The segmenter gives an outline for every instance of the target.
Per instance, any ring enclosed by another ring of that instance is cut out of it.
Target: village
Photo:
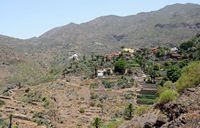
[[[27,86],[20,82],[18,84],[6,87],[1,93],[0,100],[1,124],[6,127],[9,123],[16,127],[25,128],[58,128],[64,128],[67,126],[70,128],[78,127],[79,128],[91,127],[94,121],[98,123],[100,119],[103,123],[103,128],[109,128],[112,124],[112,128],[120,126],[121,123],[126,123],[134,117],[137,118],[146,113],[148,115],[144,121],[137,121],[143,126],[145,120],[149,120],[152,116],[158,116],[159,111],[154,109],[154,105],[158,102],[160,90],[164,87],[173,87],[175,82],[180,78],[181,70],[184,67],[188,64],[190,60],[195,60],[197,56],[190,56],[197,51],[190,50],[184,50],[182,44],[178,47],[174,47],[170,48],[164,47],[135,49],[122,46],[120,50],[102,55],[80,56],[80,54],[76,53],[69,57],[69,64],[63,70],[58,79],[33,86]]]
[[[100,66],[94,68],[94,74],[91,74],[92,79],[77,76],[75,77],[70,77],[73,72],[75,76],[77,71],[71,72],[65,72],[64,76],[60,79],[56,81],[51,83],[47,83],[43,85],[37,89],[38,86],[31,89],[26,87],[21,87],[19,84],[4,91],[5,97],[4,95],[0,96],[0,99],[2,103],[1,113],[3,114],[1,118],[6,120],[10,116],[9,113],[13,113],[12,117],[13,119],[13,124],[20,127],[29,126],[29,128],[33,128],[38,127],[37,125],[38,123],[42,124],[41,128],[45,127],[44,125],[52,126],[63,127],[68,123],[72,125],[68,127],[76,127],[77,125],[81,127],[85,126],[89,126],[91,121],[96,117],[101,117],[104,121],[108,121],[116,117],[120,117],[124,108],[124,105],[129,103],[150,105],[154,104],[156,98],[156,94],[157,86],[153,83],[148,81],[148,74],[141,69],[139,64],[131,63],[131,66],[123,67],[123,63],[119,66],[117,71],[113,65],[115,60],[120,57],[126,60],[126,61],[130,61],[134,58],[136,53],[144,54],[144,49],[137,50],[130,48],[122,48],[122,51],[113,52],[104,56],[105,57],[100,56],[95,58],[93,56],[93,62],[96,59],[102,60],[104,62],[100,62]],[[46,113],[49,107],[52,114],[51,105],[60,109],[55,111],[57,112],[52,120],[51,116],[44,117],[38,115]],[[79,56],[76,54],[69,58],[72,62],[72,67],[80,61]],[[150,54],[146,57],[152,57],[157,53],[158,49],[150,49]],[[177,54],[178,50],[176,49],[172,52]],[[72,94],[74,92],[69,90],[76,90],[76,94]],[[65,96],[66,90],[69,95]],[[108,109],[111,105],[113,109]],[[75,120],[75,118],[79,118],[79,121]],[[60,113],[65,113],[65,115],[59,114]],[[68,104],[64,102],[68,100]],[[41,90],[44,92],[41,95]],[[107,66],[104,64],[111,64]],[[179,58],[172,58],[175,59],[181,59]],[[158,79],[154,80],[158,82]],[[62,100],[62,98],[66,100],[65,101]],[[25,95],[21,94],[25,93]],[[44,118],[46,118],[44,122]]]
[[[83,63],[87,64],[91,62],[90,67],[94,66],[93,67],[90,72],[89,77],[93,79],[100,79],[102,82],[102,86],[99,86],[100,90],[108,88],[117,89],[136,87],[138,91],[142,96],[137,96],[140,97],[137,102],[147,104],[153,104],[156,96],[157,87],[165,81],[167,81],[167,72],[165,65],[166,61],[174,63],[184,60],[184,55],[181,54],[180,50],[176,47],[168,48],[164,47],[150,48],[140,48],[138,49],[128,48],[121,46],[121,50],[112,52],[104,55],[91,55],[91,59],[84,57],[80,61],[80,56],[76,53],[69,58],[71,61],[71,66],[64,70],[63,75],[68,74],[76,74],[77,69],[80,73],[86,69],[79,69],[82,67],[78,67]],[[150,99],[145,99],[145,97],[150,97]],[[77,67],[75,70],[73,66]]]

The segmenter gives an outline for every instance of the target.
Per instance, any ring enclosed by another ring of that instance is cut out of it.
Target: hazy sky
[[[178,3],[196,3],[200,4],[200,0],[1,0],[0,5],[0,34],[11,36],[19,38],[23,38],[23,39],[41,35],[43,33],[55,27],[60,26],[67,24],[71,22],[80,23],[88,21],[100,16],[109,15],[116,15],[123,16],[136,14],[140,12],[146,12],[150,11],[157,10],[167,5]]]

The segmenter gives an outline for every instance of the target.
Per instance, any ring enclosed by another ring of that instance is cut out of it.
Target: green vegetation
[[[200,61],[196,61],[198,62],[193,62],[183,69],[180,77],[175,84],[170,81],[165,82],[165,84],[164,85],[159,87],[158,92],[159,96],[158,101],[160,103],[166,103],[175,100],[179,94],[177,93],[182,91],[187,88],[199,86],[200,82]],[[175,71],[173,67],[172,69],[174,70],[170,70],[175,72],[177,71],[176,69]],[[176,78],[175,76],[174,78]]]
[[[99,84],[98,86],[98,83],[94,83],[90,84],[90,89],[94,89],[98,88]]]
[[[121,119],[114,119],[110,121],[102,126],[102,128],[118,128],[121,123],[123,123],[123,120]]]
[[[5,106],[5,102],[1,100],[0,101],[0,109],[4,104]]]
[[[44,107],[47,108],[49,107],[50,103],[50,99],[47,97],[43,97],[42,92],[36,91],[32,91],[34,92],[29,92],[24,95],[22,99],[23,102],[28,103],[37,102],[41,102]]]
[[[179,67],[173,66],[169,68],[167,72],[167,76],[172,82],[176,82],[179,78],[181,75],[181,69]]]
[[[143,104],[150,105],[155,103],[157,95],[156,97],[156,95],[148,94],[142,94],[137,97],[138,98],[137,101],[138,103]]]
[[[49,71],[51,72],[43,72],[43,68],[42,70],[38,65],[31,63],[20,63],[16,65],[12,68],[16,69],[13,71],[15,71],[11,77],[10,76],[8,80],[6,81],[9,83],[16,83],[20,82],[24,84],[32,85],[36,85],[42,83],[48,82],[56,79],[59,72],[52,70]]]
[[[132,119],[133,115],[134,107],[133,109],[133,104],[131,103],[129,104],[128,105],[125,109],[124,114],[124,118],[128,120]]]
[[[8,126],[7,122],[5,120],[1,119],[0,120],[0,127],[3,128],[7,128]]]
[[[50,101],[47,97],[43,97],[42,99],[43,105],[45,108],[49,107],[50,103]]]
[[[82,113],[86,112],[85,111],[85,109],[84,108],[80,108],[79,112]]]
[[[48,128],[50,124],[49,123],[44,117],[45,113],[43,112],[36,112],[32,114],[34,115],[33,116],[32,121],[38,124],[39,125],[46,125]]]
[[[141,105],[143,106],[137,106],[134,112],[134,114],[138,115],[139,116],[140,116],[146,113],[147,112],[149,112],[147,111],[151,108],[150,107],[146,105]]]
[[[158,101],[159,103],[164,104],[174,100],[176,100],[177,96],[179,95],[177,91],[176,93],[176,91],[171,89],[168,89],[164,91],[159,95]]]
[[[180,45],[180,49],[187,51],[185,50],[189,50],[189,48],[192,48],[194,44],[194,42],[190,40],[190,41],[185,42]]]
[[[128,76],[121,76],[119,79],[115,80],[102,80],[102,84],[103,84],[105,88],[118,88],[119,89],[130,88],[136,84],[134,79]]]
[[[125,73],[126,65],[127,67],[127,62],[125,60],[121,59],[116,62],[115,63],[114,67],[114,71],[120,74],[124,74]]]
[[[96,128],[100,128],[100,127],[102,124],[102,122],[100,118],[98,117],[96,117],[93,122],[92,125],[93,126]]]
[[[42,93],[37,91],[32,91],[34,92],[30,92],[24,95],[22,99],[22,101],[27,103],[36,102],[40,102],[42,99]]]
[[[166,81],[163,86],[159,86],[158,89],[157,93],[160,94],[169,89],[175,89],[175,84],[170,81]]]
[[[156,57],[159,58],[163,57],[165,54],[165,49],[161,47],[159,47],[157,52],[156,53]]]
[[[183,91],[186,87],[187,88],[198,86],[200,85],[200,61],[196,61],[198,62],[194,62],[192,63],[188,66],[184,68],[180,78],[179,79],[176,83],[176,87],[179,92]]]
[[[11,113],[9,116],[9,123],[8,128],[12,128],[12,125],[13,121],[12,123],[13,115]]]
[[[105,88],[110,88],[114,86],[114,82],[111,82],[107,80],[103,80],[102,83],[103,84]]]

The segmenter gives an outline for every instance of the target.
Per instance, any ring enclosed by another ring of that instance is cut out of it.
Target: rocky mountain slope
[[[80,24],[76,24],[72,23],[67,25],[55,28],[45,33],[37,38],[33,38],[26,40],[21,40],[7,37],[3,36],[0,36],[0,44],[16,44],[16,42],[25,42],[26,47],[35,47],[32,49],[38,49],[46,51],[48,49],[55,49],[58,51],[77,52],[84,53],[99,52],[103,52],[115,49],[122,45],[134,47],[148,47],[160,45],[173,45],[189,38],[200,31],[200,5],[192,4],[176,4],[167,6],[157,11],[150,12],[144,13],[140,13],[136,15],[127,16],[123,17],[113,15],[100,17],[88,22]],[[20,47],[24,46],[24,43],[21,43]],[[30,43],[31,45],[26,45]]]
[[[81,52],[79,53],[103,52],[118,48],[118,47],[123,45],[133,47],[148,47],[162,45],[173,45],[189,38],[196,33],[200,31],[200,6],[193,4],[175,4],[164,8],[157,11],[145,13],[140,13],[136,15],[122,17],[118,16],[106,16],[100,17],[86,23],[78,24],[72,23],[61,27],[55,28],[45,33],[35,40],[34,41],[39,44],[40,47],[57,47],[69,50],[70,51]]]

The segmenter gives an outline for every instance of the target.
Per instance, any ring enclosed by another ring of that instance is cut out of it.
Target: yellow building
[[[136,51],[132,48],[123,48],[122,51],[125,52],[130,53],[134,53]]]

